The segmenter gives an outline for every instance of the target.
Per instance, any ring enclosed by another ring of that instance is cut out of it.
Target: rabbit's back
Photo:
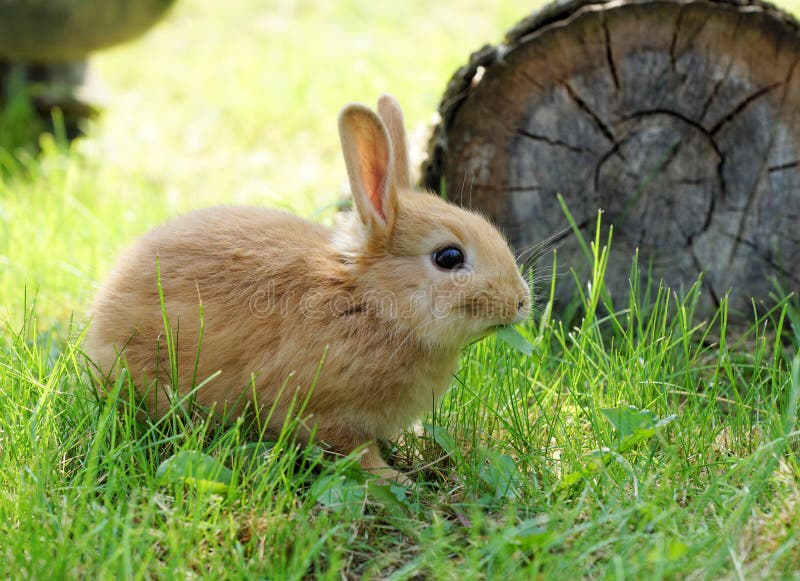
[[[220,370],[223,375],[201,392],[209,404],[217,399],[232,400],[230,392],[220,399],[216,392],[245,388],[252,370],[250,363],[266,350],[279,351],[284,321],[280,312],[287,297],[302,296],[310,283],[301,273],[320,270],[319,261],[331,239],[328,228],[279,211],[248,207],[218,207],[191,212],[146,234],[125,253],[97,295],[93,311],[93,320],[86,342],[87,352],[104,373],[113,372],[118,352],[124,350],[126,366],[138,388],[152,384],[171,385],[174,379],[167,344],[163,314],[167,315],[176,347],[173,362],[177,364],[179,390]],[[158,417],[166,408],[163,390],[147,394],[150,412]],[[163,294],[163,311],[159,283]]]

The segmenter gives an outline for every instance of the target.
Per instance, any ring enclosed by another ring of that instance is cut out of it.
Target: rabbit
[[[297,438],[306,443],[312,435],[337,453],[348,454],[361,449],[360,466],[384,479],[408,483],[408,478],[388,466],[376,445],[412,424],[441,398],[455,373],[461,348],[498,328],[529,317],[531,294],[503,235],[482,216],[454,205],[433,194],[412,190],[402,111],[393,96],[382,95],[376,112],[358,103],[344,107],[337,122],[355,209],[336,230],[280,211],[251,207],[222,206],[192,211],[143,235],[125,252],[97,293],[84,347],[97,377],[107,387],[124,366],[152,418],[161,418],[170,406],[170,394],[185,394],[201,381],[220,372],[198,388],[194,396],[201,405],[238,414],[254,404],[274,434],[292,412],[293,398],[306,402]],[[178,385],[172,385],[165,327],[172,329]],[[161,297],[171,326],[163,324]]]

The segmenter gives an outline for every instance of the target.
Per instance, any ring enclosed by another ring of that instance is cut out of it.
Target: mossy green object
[[[40,62],[55,62],[81,59],[93,51],[129,40],[145,32],[159,20],[175,0],[0,0],[0,59]]]

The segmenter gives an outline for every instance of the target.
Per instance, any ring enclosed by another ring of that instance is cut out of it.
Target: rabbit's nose
[[[527,295],[523,295],[518,298],[517,303],[517,309],[516,316],[513,323],[519,323],[525,321],[528,317],[530,309],[530,299]]]
[[[518,299],[517,306],[518,313],[523,314],[527,314],[530,306],[530,296],[526,293],[520,295]]]

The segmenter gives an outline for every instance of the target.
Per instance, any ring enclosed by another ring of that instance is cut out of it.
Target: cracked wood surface
[[[674,0],[597,2],[570,0],[553,3],[518,24],[499,47],[483,47],[453,76],[440,107],[441,121],[434,133],[423,175],[426,186],[486,212],[502,227],[515,248],[522,249],[558,234],[569,226],[556,197],[560,193],[585,233],[591,237],[598,209],[603,209],[605,226],[613,224],[614,232],[607,282],[613,297],[620,299],[627,293],[631,260],[638,251],[640,266],[674,290],[686,290],[704,273],[698,314],[710,315],[728,291],[732,309],[752,318],[751,298],[767,305],[777,282],[786,290],[800,291],[800,28],[795,20],[766,3],[729,0],[686,2]],[[589,264],[573,234],[559,236],[558,263],[561,274],[575,268],[582,280],[589,278]],[[558,305],[568,304],[575,285],[568,275],[557,285]],[[542,271],[549,270],[552,253],[539,261]]]

